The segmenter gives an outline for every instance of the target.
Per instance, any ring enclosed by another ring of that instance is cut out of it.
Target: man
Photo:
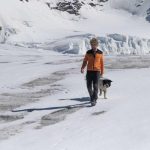
[[[90,97],[92,107],[93,106],[97,105],[96,104],[96,102],[98,98],[98,90],[99,78],[103,76],[104,70],[103,53],[103,52],[98,49],[98,40],[96,38],[92,38],[90,41],[91,46],[91,50],[88,50],[84,58],[83,63],[81,69],[81,73],[84,73],[84,70],[87,65],[86,81],[87,79],[87,87]]]

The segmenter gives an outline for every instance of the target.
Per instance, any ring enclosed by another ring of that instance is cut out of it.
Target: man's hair
[[[97,38],[92,38],[90,41],[91,46],[93,44],[98,45],[99,43]]]

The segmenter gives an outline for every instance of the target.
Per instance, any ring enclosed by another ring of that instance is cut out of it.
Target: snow
[[[149,95],[150,97],[149,89],[150,79],[149,81],[150,72],[149,68],[126,69],[125,65],[123,69],[105,69],[105,77],[109,78],[113,81],[111,86],[108,90],[108,98],[110,99],[105,100],[101,97],[99,97],[97,105],[94,107],[89,107],[88,101],[89,103],[88,93],[86,88],[85,75],[80,73],[80,67],[82,62],[83,56],[69,55],[62,55],[49,51],[33,49],[28,49],[16,47],[10,47],[2,44],[1,49],[1,56],[5,61],[8,60],[12,62],[3,64],[3,68],[13,68],[1,73],[1,92],[13,93],[24,92],[25,89],[21,89],[21,83],[22,84],[39,77],[45,76],[50,73],[51,74],[56,71],[64,71],[68,74],[64,78],[54,83],[61,85],[59,93],[50,94],[39,99],[41,100],[34,102],[29,102],[26,104],[16,108],[13,110],[33,109],[37,108],[39,109],[44,109],[40,111],[24,112],[10,112],[10,110],[1,112],[1,115],[17,115],[15,116],[23,115],[23,118],[15,121],[0,123],[0,129],[1,135],[8,134],[8,139],[2,140],[0,144],[1,149],[6,150],[22,149],[23,150],[41,150],[41,148],[47,150],[51,149],[56,150],[67,150],[65,149],[78,150],[82,149],[89,150],[97,150],[100,148],[104,150],[112,149],[113,150],[120,149],[127,150],[143,150],[141,149],[149,150],[150,147],[149,142],[150,135],[149,128],[150,119],[148,117],[150,113],[149,106]],[[122,66],[126,62],[131,59],[136,65],[140,67],[140,59],[137,57],[128,56],[121,57],[117,56],[106,56],[105,63],[106,67],[110,62],[112,65],[114,60],[121,59]],[[35,58],[33,57],[37,56],[35,63],[31,63],[27,65],[28,71],[23,75],[16,78],[14,72],[20,74],[24,69],[22,62],[28,62],[28,59]],[[76,104],[85,106],[66,110],[62,107]],[[2,87],[5,82],[10,86],[4,91]],[[47,66],[41,64],[51,61],[55,63]],[[30,88],[30,91],[38,90],[40,88],[45,88],[41,86],[35,88],[35,89]],[[58,122],[51,124],[52,119]],[[30,55],[30,56],[27,60],[25,55]],[[12,75],[8,78],[7,74]],[[149,59],[148,55],[145,59]],[[66,63],[62,63],[65,59]],[[17,66],[21,67],[17,70]],[[43,120],[48,117],[50,119]],[[17,56],[23,56],[20,58]],[[14,60],[18,60],[15,63]],[[58,64],[54,64],[57,62],[58,60]]]
[[[64,19],[60,19],[62,18],[56,14],[59,17],[55,17],[55,12],[50,12],[49,8],[44,3],[33,1],[30,2],[30,4],[26,3],[23,3],[19,1],[14,2],[4,1],[3,1],[1,7],[0,5],[1,13],[1,17],[4,25],[3,27],[5,31],[8,28],[12,28],[17,32],[12,37],[8,37],[8,41],[11,42],[36,42],[41,41],[51,40],[52,36],[54,39],[57,35],[57,39],[59,36],[59,32],[63,29],[67,31],[68,30],[63,22]],[[56,25],[59,26],[59,27],[56,34],[56,30],[53,32],[56,27]],[[70,22],[66,20],[65,22],[66,22],[69,26]],[[63,36],[62,34],[60,37]]]
[[[12,88],[25,82],[30,80],[33,79],[38,76],[40,77],[40,73],[42,72],[43,73],[42,75],[46,74],[51,71],[50,67],[47,65],[44,66],[44,63],[48,62],[53,61],[54,57],[58,56],[57,55],[57,53],[52,54],[47,51],[34,49],[33,50],[22,48],[18,48],[11,46],[7,45],[9,46],[0,45],[1,60],[0,64],[1,68],[4,68],[0,71],[1,77],[0,75],[1,85],[1,89],[5,90],[6,87],[6,89],[10,87]],[[55,58],[55,62],[56,61],[59,59]],[[60,55],[59,60],[61,60],[61,56]],[[55,69],[56,68],[52,69],[55,70]],[[32,64],[34,65],[29,65]]]
[[[148,15],[146,12],[149,6],[149,1],[129,0],[125,1],[121,0],[110,0],[100,7],[91,8],[88,4],[91,0],[86,1],[79,11],[80,15],[77,16],[49,8],[44,2],[51,2],[51,6],[55,7],[60,0],[31,0],[28,2],[21,2],[18,0],[8,1],[10,0],[0,0],[0,26],[2,29],[0,32],[0,47],[0,141],[0,150],[7,150],[86,150],[150,150],[150,145],[149,141],[150,137],[149,127],[150,121],[149,117],[150,113],[149,105],[150,65],[150,31],[149,23],[144,19]],[[85,73],[81,74],[80,69],[84,55],[89,48],[90,50],[89,40],[93,37],[97,37],[100,42],[99,48],[104,51],[105,63],[105,72],[104,77],[108,78],[112,80],[112,86],[108,89],[107,100],[99,96],[96,107],[90,107],[88,92],[86,86]],[[139,7],[135,6],[142,5]]]

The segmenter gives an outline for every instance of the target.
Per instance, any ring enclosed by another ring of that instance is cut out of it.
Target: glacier
[[[133,1],[114,0],[116,1],[109,0],[93,1],[89,0],[87,1],[83,0],[75,1],[66,0],[68,1],[60,0],[42,0],[38,1],[34,0],[24,1],[15,0],[11,1],[7,0],[3,1],[1,0],[0,11],[0,43],[5,43],[13,45],[17,45],[27,47],[34,47],[34,46],[38,48],[43,47],[44,49],[57,51],[62,53],[77,54],[85,54],[90,47],[89,42],[90,38],[95,37],[99,39],[100,44],[99,48],[106,54],[111,55],[122,55],[126,54],[133,55],[140,55],[149,54],[150,48],[150,27],[149,22],[145,21],[145,17],[149,18],[148,13],[149,15],[149,2],[145,0],[146,1],[131,0]]]

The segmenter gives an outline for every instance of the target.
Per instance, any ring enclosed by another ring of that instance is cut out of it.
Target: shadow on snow
[[[81,102],[85,102],[83,103],[76,104],[72,105],[60,106],[51,107],[43,108],[32,108],[22,109],[16,110],[12,110],[12,112],[20,112],[25,111],[29,112],[38,111],[48,110],[63,109],[67,109],[78,108],[87,107],[91,107],[90,102],[88,97],[85,97],[81,98],[74,98],[69,100],[72,100],[78,101]],[[59,99],[62,100],[67,100],[69,99]]]

